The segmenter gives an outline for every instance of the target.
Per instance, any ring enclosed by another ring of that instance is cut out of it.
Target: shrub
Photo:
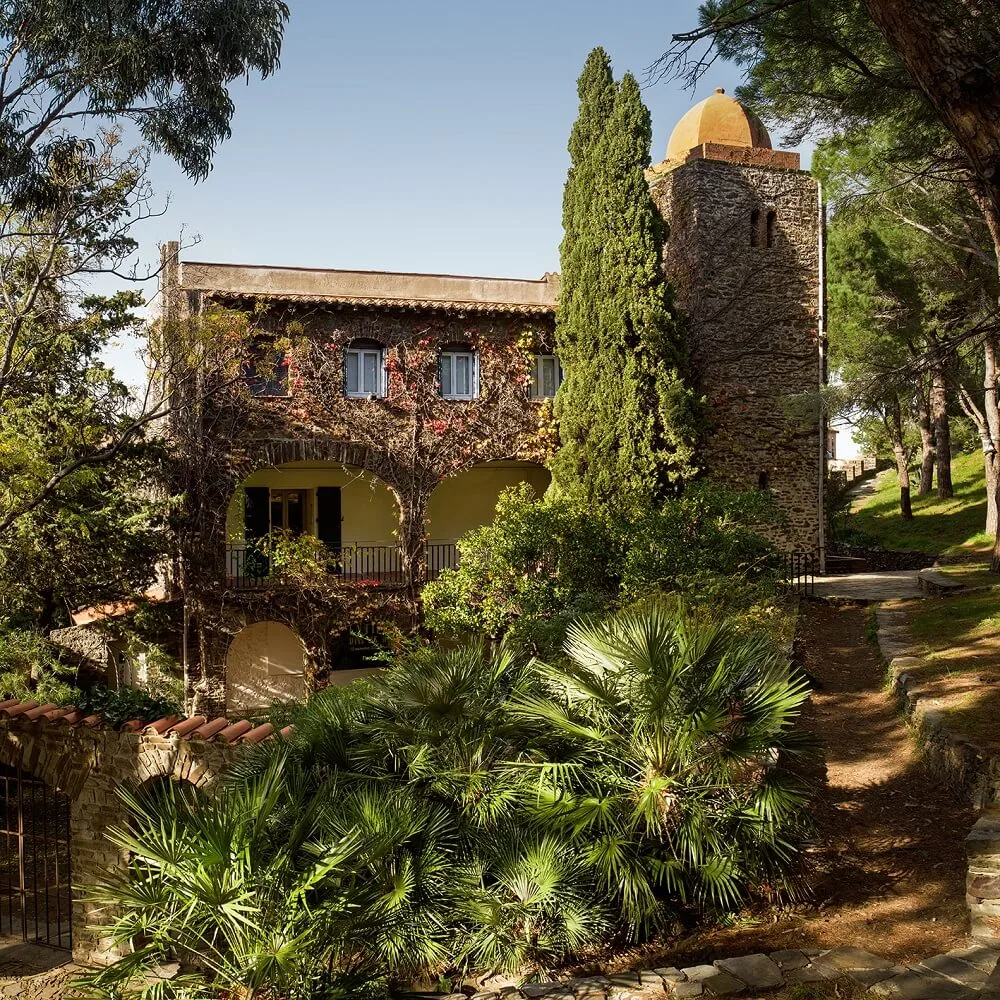
[[[79,693],[74,683],[77,671],[60,661],[57,647],[33,630],[16,628],[0,633],[0,695],[63,704],[72,703]]]
[[[558,655],[570,623],[652,594],[677,592],[727,610],[745,608],[774,592],[774,578],[768,567],[774,549],[758,531],[779,516],[768,491],[740,492],[719,484],[700,481],[658,509],[601,509],[566,495],[551,492],[537,501],[526,485],[502,493],[493,523],[469,532],[459,542],[460,564],[426,586],[423,594],[427,626],[443,636],[457,637],[474,631],[495,638],[505,636],[540,656]]]
[[[102,715],[109,724],[116,726],[132,720],[153,721],[164,717],[179,716],[184,713],[177,701],[167,698],[156,697],[138,688],[124,687],[113,690],[101,685],[97,685],[84,692],[77,692],[74,699],[78,707],[86,713]]]
[[[787,765],[811,747],[793,728],[807,687],[772,643],[678,607],[658,605],[571,628],[565,658],[548,665],[484,643],[411,650],[395,669],[357,689],[329,688],[301,709],[290,741],[274,739],[254,749],[211,801],[187,805],[166,797],[152,807],[130,798],[130,830],[114,834],[117,845],[134,852],[137,864],[103,883],[96,900],[119,914],[112,936],[141,945],[135,953],[90,980],[107,984],[177,959],[185,986],[245,995],[268,973],[281,996],[295,997],[318,975],[316,996],[334,996],[349,972],[367,981],[462,977],[471,969],[529,974],[614,938],[644,939],[672,920],[681,909],[730,910],[758,894],[796,890],[799,845],[807,829],[808,791]],[[227,886],[224,912],[217,916],[215,886]],[[216,920],[224,932],[205,949]]]
[[[444,572],[424,589],[423,598],[427,627],[448,637],[474,632],[496,638],[507,634],[536,652],[551,653],[559,648],[568,623],[580,615],[603,610],[611,604],[620,589],[621,559],[615,557],[615,535],[608,521],[579,499],[549,494],[537,501],[529,485],[523,484],[501,493],[494,522],[468,532],[459,542],[460,561],[457,569]]]

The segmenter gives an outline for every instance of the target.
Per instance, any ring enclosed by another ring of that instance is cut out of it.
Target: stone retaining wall
[[[924,664],[913,641],[906,612],[879,607],[877,611],[879,649],[887,665],[891,683],[905,713],[922,740],[925,761],[934,774],[982,812],[966,840],[968,866],[966,902],[969,908],[972,936],[993,942],[1000,941],[1000,760],[966,737],[947,728],[944,715],[922,693],[913,671]]]
[[[923,552],[902,551],[877,549],[831,541],[828,550],[830,554],[865,559],[866,569],[872,571],[884,571],[917,570],[930,567],[936,563],[936,557]]]
[[[536,983],[520,983],[499,977],[480,984],[480,991],[470,998],[462,992],[443,996],[439,1000],[531,1000],[543,997],[547,1000],[656,1000],[665,996],[678,998],[754,996],[797,984],[847,982],[880,996],[926,1000],[968,1000],[982,989],[1000,956],[1000,952],[978,944],[904,966],[851,945],[825,951],[789,950],[724,959],[685,968],[667,967]]]

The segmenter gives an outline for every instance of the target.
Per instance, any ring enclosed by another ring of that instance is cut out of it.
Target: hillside
[[[924,497],[912,496],[913,520],[905,521],[899,516],[899,489],[895,470],[887,470],[877,475],[873,491],[855,501],[846,523],[847,530],[871,536],[887,549],[921,551],[955,560],[980,558],[989,553],[993,539],[983,531],[986,510],[985,483],[982,454],[977,453],[956,455],[952,467],[954,497],[940,501],[934,493]]]

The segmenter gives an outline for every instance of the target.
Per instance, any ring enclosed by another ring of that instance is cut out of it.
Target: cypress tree
[[[584,477],[588,456],[585,445],[596,428],[586,402],[600,370],[589,334],[598,328],[597,309],[599,303],[600,265],[600,235],[590,216],[596,190],[596,148],[601,141],[614,105],[616,91],[609,56],[601,47],[591,51],[578,81],[579,111],[568,142],[571,161],[563,196],[563,219],[564,235],[560,248],[560,289],[556,323],[557,350],[566,376],[554,403],[562,445],[553,470],[557,483],[565,489],[576,488]]]
[[[684,381],[686,358],[680,326],[671,311],[671,297],[661,262],[667,227],[650,197],[645,171],[649,164],[652,125],[635,79],[628,73],[617,87],[611,82],[611,101],[584,101],[593,94],[591,64],[599,61],[611,78],[606,53],[595,49],[580,80],[581,111],[570,142],[572,165],[564,194],[564,237],[561,247],[562,286],[557,321],[557,344],[567,375],[556,401],[562,446],[552,468],[559,488],[583,491],[593,502],[659,502],[694,472],[697,420],[694,399]]]

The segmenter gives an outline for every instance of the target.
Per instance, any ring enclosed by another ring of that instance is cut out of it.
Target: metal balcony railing
[[[401,551],[398,546],[348,544],[331,551],[327,569],[330,575],[357,586],[399,584],[406,582],[402,567]],[[226,570],[229,586],[241,590],[258,590],[274,585],[269,557],[255,547],[244,544],[227,545]],[[436,579],[444,569],[454,568],[459,560],[455,543],[428,543],[425,553],[428,580]]]
[[[426,547],[426,575],[428,581],[436,580],[440,574],[442,570],[455,568],[458,563],[458,551],[455,543],[429,542]]]

